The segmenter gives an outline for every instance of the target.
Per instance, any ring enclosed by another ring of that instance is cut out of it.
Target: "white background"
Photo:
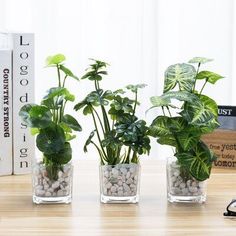
[[[150,105],[149,97],[153,95],[160,95],[163,88],[163,73],[168,65],[179,62],[185,62],[195,56],[203,56],[216,59],[206,67],[227,77],[214,86],[210,86],[204,91],[214,98],[220,104],[236,104],[235,81],[236,51],[235,42],[236,22],[234,15],[236,7],[233,0],[103,0],[42,0],[38,1],[30,0],[0,0],[0,31],[10,30],[17,31],[34,32],[36,39],[36,73],[35,77],[36,85],[36,99],[38,103],[48,88],[56,85],[56,73],[50,69],[44,69],[44,60],[49,55],[63,52],[67,57],[67,65],[74,73],[80,77],[89,63],[88,58],[104,60],[110,64],[109,75],[104,81],[102,86],[106,89],[117,89],[131,83],[145,83],[149,85],[140,95],[142,104],[139,110],[140,116],[150,121],[159,111],[154,111],[145,116],[145,112]],[[96,156],[92,150],[86,156],[82,150],[83,143],[90,132],[93,128],[91,120],[74,113],[82,124],[84,131],[78,134],[77,138],[73,143],[74,157]],[[71,79],[69,88],[76,96],[79,102],[93,87],[87,82],[76,82]],[[150,157],[162,157],[167,155],[166,149],[155,144]]]

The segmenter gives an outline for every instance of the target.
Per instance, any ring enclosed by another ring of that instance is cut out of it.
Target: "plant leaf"
[[[90,134],[84,145],[84,148],[83,149],[86,154],[87,150],[88,152],[87,147],[91,142],[93,137],[94,137],[96,130],[93,130]]]
[[[178,153],[175,155],[178,159],[179,163],[184,166],[188,169],[191,175],[199,181],[203,181],[208,178],[209,178],[213,160],[214,162],[214,156],[209,149],[203,142],[199,141],[198,143],[191,151],[183,153]]]
[[[65,138],[64,130],[59,126],[58,125],[54,125],[43,129],[41,129],[36,139],[36,144],[39,150],[44,153],[49,155],[57,153],[64,148]]]
[[[224,77],[220,75],[213,72],[207,71],[202,71],[198,73],[196,77],[196,79],[200,80],[202,79],[206,79],[207,81],[208,82],[214,84],[220,79],[224,78]]]
[[[63,122],[67,125],[72,129],[76,131],[82,131],[82,129],[80,125],[76,119],[72,116],[68,114],[64,115],[62,118],[62,122]]]
[[[133,92],[137,92],[139,88],[140,89],[143,88],[147,86],[146,84],[139,84],[135,85],[129,84],[131,85],[126,86],[127,89],[132,91]]]
[[[66,58],[65,57],[63,54],[55,54],[57,55],[47,57],[46,62],[46,66],[57,65],[63,62],[63,60],[64,62]]]
[[[193,58],[187,62],[194,64],[200,64],[198,63],[202,64],[206,64],[205,63],[213,61],[213,59],[209,59],[204,57],[195,57]]]
[[[44,154],[44,156],[48,159],[49,159],[55,163],[60,164],[58,165],[63,165],[69,163],[72,158],[72,150],[69,142],[66,142],[64,146],[58,153],[54,153],[49,155],[50,154]]]
[[[184,63],[180,64],[177,64],[169,66],[165,72],[164,91],[164,93],[175,88],[177,84],[179,86],[179,90],[182,90],[191,92],[192,89],[195,81],[196,72],[195,68],[191,65],[189,64]]]
[[[60,67],[60,71],[61,70],[68,76],[73,78],[77,80],[78,82],[79,80],[79,78],[72,73],[71,70],[70,70],[66,67],[64,65],[60,65],[59,69]]]
[[[158,117],[154,119],[149,129],[149,135],[154,137],[158,137],[172,135],[171,130],[170,132],[169,126],[170,118],[165,116],[158,116]]]

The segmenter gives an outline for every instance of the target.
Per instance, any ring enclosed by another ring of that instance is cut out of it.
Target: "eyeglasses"
[[[225,213],[222,215],[227,216],[232,217],[230,216],[236,217],[236,199],[233,199],[230,203],[226,208],[227,212],[223,212]]]

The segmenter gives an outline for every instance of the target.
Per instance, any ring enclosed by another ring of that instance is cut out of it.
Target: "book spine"
[[[0,175],[12,175],[12,62],[12,50],[5,50],[0,50],[0,98],[1,96],[0,103],[0,141],[1,145],[0,152]]]
[[[31,172],[31,166],[35,153],[35,141],[33,137],[30,132],[30,128],[24,123],[22,121],[19,116],[19,112],[22,106],[30,103],[34,103],[34,35],[29,33],[22,34],[12,34],[13,56],[13,160],[13,174],[26,174]]]

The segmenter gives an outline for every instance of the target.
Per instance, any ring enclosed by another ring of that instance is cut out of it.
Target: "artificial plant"
[[[46,61],[46,66],[56,68],[58,86],[49,89],[46,95],[42,100],[40,105],[34,104],[27,104],[22,107],[19,113],[24,123],[31,128],[32,135],[37,135],[36,140],[36,146],[43,154],[43,163],[46,167],[50,178],[55,179],[57,178],[57,173],[61,166],[68,163],[72,158],[72,151],[70,141],[76,137],[73,131],[81,131],[81,127],[77,120],[72,116],[64,113],[68,102],[74,102],[75,96],[69,92],[69,91],[66,87],[66,82],[69,77],[78,80],[78,79],[64,64],[65,56],[61,54],[59,54],[48,57]]]
[[[91,81],[94,85],[95,90],[91,92],[80,102],[74,106],[76,111],[83,109],[83,115],[91,115],[94,125],[94,129],[91,133],[84,146],[84,151],[87,152],[87,147],[90,143],[96,148],[100,156],[101,163],[102,165],[107,164],[114,165],[120,163],[138,163],[138,156],[149,152],[150,148],[150,140],[147,134],[148,132],[148,128],[144,120],[139,120],[136,114],[136,110],[138,103],[138,90],[146,86],[144,84],[132,85],[128,85],[125,89],[130,91],[133,95],[132,99],[124,95],[126,91],[122,89],[117,90],[113,92],[109,90],[104,90],[100,88],[100,83],[103,79],[103,76],[107,74],[106,68],[108,64],[104,62],[96,60],[92,60],[93,62],[87,70],[87,72],[81,79],[85,79]],[[97,141],[94,141],[95,134],[97,137]]]
[[[202,181],[209,178],[213,161],[215,160],[215,156],[201,139],[201,136],[211,132],[219,126],[217,119],[218,115],[218,110],[216,102],[211,98],[203,94],[204,89],[206,85],[210,84],[214,85],[222,76],[213,72],[205,70],[200,71],[201,65],[211,61],[211,59],[196,57],[187,63],[177,64],[169,66],[165,72],[164,87],[163,95],[151,97],[152,108],[161,107],[163,115],[157,116],[153,121],[150,127],[150,135],[156,138],[159,144],[174,146],[174,154],[176,157],[181,169],[183,177],[187,177],[189,175],[200,181]],[[191,64],[197,64],[196,68]]]

